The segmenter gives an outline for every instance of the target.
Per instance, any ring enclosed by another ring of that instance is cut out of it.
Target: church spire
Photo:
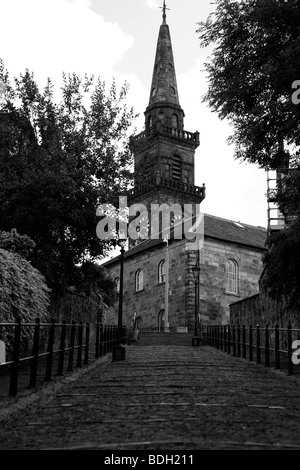
[[[172,45],[169,27],[166,21],[166,10],[168,9],[164,0],[163,7],[161,7],[163,14],[163,22],[160,27],[157,44],[155,60],[150,95],[149,106],[159,103],[165,105],[175,105],[179,106],[179,99],[176,76]]]

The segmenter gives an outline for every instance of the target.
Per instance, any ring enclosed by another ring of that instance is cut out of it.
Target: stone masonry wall
[[[267,324],[270,326],[277,324],[285,329],[290,321],[292,328],[300,328],[300,317],[299,312],[293,311],[287,307],[287,303],[284,299],[280,300],[274,300],[270,298],[266,291],[261,289],[259,294],[234,303],[230,305],[230,314],[231,324],[236,325],[238,324],[243,325],[258,325],[264,326]]]
[[[233,244],[223,242],[211,239],[206,239],[204,247],[201,251],[200,300],[200,311],[202,318],[204,324],[228,324],[230,316],[229,304],[242,298],[256,294],[259,288],[258,283],[262,268],[262,255],[260,250],[253,249]],[[239,290],[237,295],[226,292],[226,260],[233,259],[238,263],[239,271]]]
[[[166,253],[166,249],[164,244],[133,256],[124,260],[123,312],[123,321],[127,326],[131,326],[134,313],[138,316],[142,316],[143,326],[158,326],[158,315],[160,311],[165,308],[165,284],[159,284],[158,275],[158,267],[160,262],[165,259]],[[169,244],[169,322],[170,326],[186,326],[185,311],[185,262],[186,254],[184,241],[182,240]],[[144,274],[144,289],[139,292],[135,292],[135,275],[138,269],[142,269]],[[107,322],[113,323],[117,323],[118,311],[118,303],[116,303],[115,308],[110,309],[107,316]],[[117,263],[107,268],[112,278],[119,277],[119,264]]]

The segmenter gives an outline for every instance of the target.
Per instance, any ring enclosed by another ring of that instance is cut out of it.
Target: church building
[[[131,146],[134,157],[134,187],[128,196],[128,205],[139,207],[139,216],[145,215],[146,222],[140,217],[137,232],[139,236],[128,239],[128,248],[124,253],[123,276],[123,323],[130,328],[134,318],[142,327],[193,329],[196,314],[203,324],[229,324],[229,303],[258,293],[258,283],[262,268],[262,261],[267,233],[264,228],[224,219],[200,212],[201,203],[205,197],[205,185],[195,186],[195,152],[200,143],[200,132],[184,130],[184,112],[180,105],[170,31],[166,19],[166,8],[164,3],[163,20],[159,30],[149,102],[145,112],[145,130],[131,139]],[[115,281],[117,291],[120,285],[120,255],[103,264],[109,274]],[[109,323],[118,323],[118,302],[114,308],[110,309],[105,320]],[[200,268],[199,278],[195,276],[196,268]],[[194,240],[189,234],[197,232]],[[169,228],[164,222],[169,217]],[[153,216],[153,207],[159,211]],[[176,230],[180,226],[182,237]]]

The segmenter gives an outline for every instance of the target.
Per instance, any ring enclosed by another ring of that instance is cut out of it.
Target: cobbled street
[[[49,449],[162,450],[279,449],[300,449],[300,383],[298,379],[231,356],[209,347],[194,347],[156,346],[146,347],[126,346],[126,360],[122,362],[111,362],[111,355],[106,362],[98,361],[77,378],[64,383],[53,396],[43,396],[17,413],[0,418],[0,449]]]

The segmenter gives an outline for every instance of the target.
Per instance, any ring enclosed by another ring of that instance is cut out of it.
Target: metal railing
[[[286,369],[289,376],[295,373],[295,365],[298,365],[300,361],[300,349],[299,352],[299,361],[296,350],[300,347],[300,329],[292,328],[290,322],[286,328],[280,327],[277,323],[274,327],[255,325],[257,326],[247,325],[219,325],[207,326],[205,332],[206,344],[233,355],[233,357],[239,357],[253,361],[259,364],[263,364],[267,367],[272,367],[276,369]],[[299,341],[298,346],[294,345],[294,341]]]
[[[9,360],[5,362],[0,363],[0,372],[5,372],[9,367],[10,371],[9,395],[16,396],[18,392],[18,384],[21,366],[29,364],[29,388],[36,387],[37,383],[38,368],[42,368],[44,375],[43,381],[51,381],[54,371],[54,359],[56,363],[58,376],[64,375],[64,371],[73,371],[74,365],[79,368],[83,365],[89,365],[91,349],[93,349],[93,354],[94,360],[112,351],[113,347],[117,340],[117,326],[97,323],[95,330],[95,341],[92,345],[90,338],[90,326],[89,322],[85,323],[72,321],[70,324],[65,321],[57,323],[53,320],[49,323],[41,323],[38,317],[34,323],[22,323],[21,319],[17,319],[16,323],[0,323],[0,340],[4,331],[12,330],[11,335],[13,339],[9,353]],[[31,354],[24,357],[20,357],[20,352],[22,344],[22,334],[33,327],[33,336]],[[126,338],[126,328],[123,328],[122,338]],[[42,352],[41,342],[47,345]],[[2,373],[0,380],[4,377]]]

